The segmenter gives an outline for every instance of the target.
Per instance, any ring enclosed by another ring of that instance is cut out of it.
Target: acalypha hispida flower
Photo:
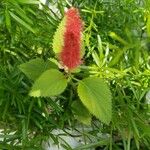
[[[66,12],[64,17],[60,23],[54,36],[53,43],[53,49],[54,51],[57,55],[63,67],[65,67],[69,70],[71,70],[77,68],[81,63],[81,59],[83,55],[83,33],[82,35],[83,29],[83,23],[81,19],[79,14],[78,9],[71,7],[73,8],[68,9],[68,11]]]

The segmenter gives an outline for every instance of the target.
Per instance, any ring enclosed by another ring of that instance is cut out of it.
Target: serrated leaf
[[[21,64],[19,67],[20,70],[29,78],[33,80],[35,80],[45,71],[49,69],[54,69],[52,68],[56,69],[57,67],[54,63],[48,60],[49,61],[43,62],[45,61],[39,58],[35,58],[37,59],[30,60],[29,62]]]
[[[111,120],[112,111],[111,100],[111,93],[107,85],[102,79],[94,77],[88,77],[90,78],[86,78],[79,82],[78,89],[78,94],[82,102],[90,112],[100,120],[108,125]]]
[[[66,17],[64,17],[60,23],[54,35],[53,42],[53,50],[56,54],[60,53],[63,47],[64,43],[64,35],[66,28],[65,29],[66,23]]]
[[[35,81],[35,82],[33,86],[31,91],[30,91],[29,95],[35,97],[48,97],[57,95],[62,93],[65,89],[67,85],[67,80],[63,74],[57,70],[55,69],[51,69],[46,71]]]
[[[72,106],[73,112],[75,116],[76,119],[84,124],[89,125],[91,124],[91,118],[92,120],[90,113],[89,112],[83,104],[79,101],[74,101],[71,106]]]

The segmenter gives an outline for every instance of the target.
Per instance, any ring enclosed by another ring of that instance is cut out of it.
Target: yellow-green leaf
[[[107,85],[102,79],[94,77],[88,77],[90,78],[86,78],[79,82],[78,89],[78,94],[82,102],[90,112],[100,120],[108,125],[111,120],[112,110],[111,93]]]
[[[29,78],[33,80],[35,80],[44,72],[49,69],[57,69],[57,66],[52,62],[48,60],[45,62],[43,62],[45,61],[39,58],[35,58],[37,59],[33,59],[28,62],[24,63],[19,66],[19,69]]]
[[[78,100],[76,102],[75,100],[72,104],[73,113],[74,113],[76,119],[84,124],[89,125],[91,124],[91,120],[92,118],[89,112],[83,104]]]
[[[62,73],[55,69],[52,69],[45,71],[35,82],[33,86],[31,91],[30,91],[29,95],[35,97],[48,97],[57,95],[62,93],[65,89],[67,85],[67,80],[63,74],[64,73]]]

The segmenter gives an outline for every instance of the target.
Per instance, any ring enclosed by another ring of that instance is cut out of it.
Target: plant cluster
[[[39,0],[1,0],[0,5],[0,130],[0,149],[25,149],[41,150],[43,141],[47,141],[51,137],[56,144],[58,143],[59,135],[55,135],[51,132],[55,129],[60,129],[64,130],[68,128],[78,130],[77,126],[82,126],[84,131],[79,131],[81,135],[87,139],[84,144],[74,149],[90,149],[94,148],[98,149],[121,150],[133,150],[140,149],[147,150],[150,146],[150,129],[149,125],[150,121],[150,108],[147,94],[150,89],[150,23],[150,4],[149,0],[113,0],[109,1],[103,0],[59,0],[55,2],[50,0],[39,9]],[[72,148],[67,143],[62,146],[66,149],[71,150]],[[93,129],[89,131],[84,130],[87,125]],[[72,49],[71,53],[68,49]]]

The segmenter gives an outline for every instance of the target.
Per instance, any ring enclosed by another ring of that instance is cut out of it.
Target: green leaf
[[[118,35],[116,33],[112,32],[110,32],[110,37],[113,39],[118,41],[124,45],[128,45],[128,42],[127,42]]]
[[[111,67],[117,64],[118,64],[118,63],[121,59],[122,58],[124,53],[126,49],[125,48],[123,49],[118,49],[114,52],[112,60],[109,62],[109,67]]]
[[[95,61],[96,65],[100,67],[100,59],[97,53],[98,52],[93,51],[92,54],[93,60]]]
[[[6,9],[5,12],[5,18],[6,26],[9,32],[11,31],[11,22],[10,15],[8,9]]]
[[[20,65],[19,68],[27,77],[33,80],[35,80],[45,71],[49,69],[53,69],[51,68],[57,69],[57,67],[53,62],[49,61],[49,60],[45,62],[41,59],[40,58],[36,58],[36,59],[31,60],[28,62]]]
[[[104,57],[103,50],[102,43],[100,35],[97,35],[98,47],[99,54],[101,59],[105,58]]]
[[[39,1],[37,0],[15,0],[19,3],[28,4],[39,4]]]
[[[27,16],[25,11],[17,4],[15,4],[14,7],[15,11],[25,22],[29,24],[33,24],[33,21]]]
[[[111,120],[112,111],[111,97],[111,93],[107,85],[102,79],[94,77],[88,77],[90,78],[86,78],[79,82],[78,89],[78,94],[82,102],[90,112],[100,120],[108,125]]]
[[[28,24],[23,20],[14,14],[15,13],[9,12],[12,18],[22,25],[29,30],[34,33],[35,33],[35,30]]]
[[[81,52],[80,57],[82,58],[84,56],[85,52],[85,46],[84,39],[84,35],[85,34],[81,33],[81,50],[80,54]]]
[[[55,69],[52,69],[45,71],[35,82],[29,95],[35,97],[45,97],[54,96],[62,93],[65,89],[67,85],[67,80],[63,74],[57,70]]]
[[[118,64],[118,63],[122,58],[125,53],[128,49],[128,47],[125,47],[121,49],[120,48],[116,48],[116,49],[112,55],[112,59],[109,63],[109,67],[111,67]]]
[[[149,37],[150,35],[150,12],[147,17],[147,23],[146,25],[147,29],[147,33]]]
[[[73,112],[75,116],[76,119],[84,124],[89,125],[91,124],[91,116],[89,112],[83,104],[79,101],[74,101],[71,106],[72,106]]]

